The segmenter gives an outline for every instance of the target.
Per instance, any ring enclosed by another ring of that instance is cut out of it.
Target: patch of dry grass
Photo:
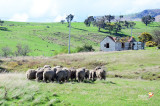
[[[108,75],[111,77],[115,77],[115,73],[116,74],[123,76],[125,78],[138,78],[142,77],[142,74],[135,74],[135,73],[147,68],[158,67],[160,66],[159,62],[160,60],[160,51],[154,50],[141,50],[135,51],[129,50],[131,51],[126,51],[106,52],[88,52],[69,54],[65,54],[59,55],[52,57],[15,57],[11,59],[7,58],[2,59],[2,61],[5,61],[0,66],[15,72],[16,71],[20,72],[23,71],[23,72],[29,69],[40,67],[42,67],[47,64],[52,66],[61,65],[65,67],[74,67],[76,68],[85,67],[89,69],[93,69],[98,66],[102,66],[104,69],[108,71]],[[10,66],[14,66],[14,64],[18,64],[18,66],[10,68]],[[148,77],[147,77],[148,80],[150,78]],[[151,72],[154,70],[150,70]],[[146,79],[146,77],[143,77],[144,78]]]

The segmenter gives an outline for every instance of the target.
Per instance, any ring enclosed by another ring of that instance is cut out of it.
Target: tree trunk
[[[100,26],[98,30],[100,33]]]

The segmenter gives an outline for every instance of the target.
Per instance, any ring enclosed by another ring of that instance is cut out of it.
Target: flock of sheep
[[[59,83],[64,82],[68,82],[69,80],[74,81],[82,82],[85,80],[83,79],[88,80],[94,81],[98,78],[102,80],[103,78],[105,81],[106,77],[106,71],[101,68],[102,67],[97,67],[93,70],[89,70],[85,68],[78,68],[80,69],[71,68],[69,69],[61,66],[57,66],[52,68],[51,67],[50,65],[46,65],[42,68],[39,68],[35,70],[36,69],[30,69],[26,72],[27,78],[27,79],[31,80],[36,79],[38,81],[43,81],[47,83],[48,82],[52,82],[57,81]]]

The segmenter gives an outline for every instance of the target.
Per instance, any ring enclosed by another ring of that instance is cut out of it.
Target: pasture
[[[35,23],[15,22],[5,21],[4,25],[2,26],[8,28],[8,30],[6,31],[0,30],[0,49],[5,46],[9,46],[12,50],[13,54],[16,49],[16,45],[20,43],[23,44],[28,45],[32,51],[28,54],[31,56],[51,56],[62,53],[66,53],[67,52],[69,27],[67,27],[68,23],[63,24],[56,22],[58,23]],[[79,46],[83,46],[84,44],[88,44],[93,46],[93,48],[97,51],[99,51],[100,47],[100,43],[107,35],[114,36],[130,36],[131,34],[131,29],[123,29],[118,33],[120,34],[115,34],[113,33],[110,35],[107,30],[103,30],[102,28],[100,32],[98,32],[98,28],[96,27],[90,26],[92,27],[86,27],[84,23],[80,22],[74,22],[72,23],[71,34],[71,51],[73,52],[77,52],[76,49]],[[136,26],[133,30],[133,35],[137,40],[137,38],[141,33],[146,31],[147,32],[152,34],[154,29],[157,29],[159,23],[156,22],[146,27],[142,22],[136,22]]]
[[[20,105],[47,105],[51,106],[54,105],[60,106],[67,105],[83,106],[81,105],[90,106],[96,106],[100,105],[104,106],[109,105],[155,105],[159,104],[160,98],[159,99],[160,93],[159,89],[160,77],[160,50],[156,50],[156,47],[147,48],[144,50],[130,50],[126,51],[106,52],[99,52],[100,45],[99,44],[101,40],[109,34],[106,30],[102,30],[99,33],[97,27],[87,27],[82,23],[76,22],[72,23],[71,40],[71,51],[76,53],[76,47],[81,46],[84,44],[89,44],[93,46],[96,52],[88,52],[68,54],[60,54],[67,52],[68,36],[68,29],[67,24],[55,23],[32,23],[10,22],[5,22],[4,26],[8,28],[8,31],[0,31],[0,49],[5,46],[9,46],[12,50],[12,51],[16,50],[16,46],[18,43],[30,45],[29,46],[32,50],[29,54],[29,56],[7,57],[9,58],[0,57],[0,72],[6,71],[10,73],[0,73],[0,105],[5,106],[11,105],[15,106]],[[70,82],[61,84],[57,83],[47,83],[32,81],[27,80],[25,73],[28,69],[35,69],[43,66],[47,64],[53,66],[62,65],[69,68],[72,67],[78,68],[85,67],[90,70],[98,66],[102,66],[107,72],[107,76],[106,80],[98,80],[94,82],[85,82],[81,83],[75,82]],[[133,30],[133,35],[137,40],[137,36],[146,31],[152,34],[154,29],[158,27],[156,22],[146,27],[142,22],[136,22],[136,26]],[[123,29],[118,35],[114,34],[111,36],[126,36],[130,35],[130,29]],[[149,98],[148,93],[153,91],[154,95],[152,98]]]
[[[103,81],[97,80],[96,82],[92,83],[83,83],[71,82],[62,84],[54,83],[39,83],[35,81],[31,81],[27,80],[25,74],[23,73],[8,73],[4,74],[0,74],[0,105],[5,106],[11,105],[15,106],[20,105],[43,105],[50,106],[54,105],[61,106],[67,105],[67,106],[71,105],[78,106],[95,106],[102,105],[100,106],[113,105],[150,105],[155,106],[159,104],[160,98],[159,99],[160,94],[159,87],[160,89],[159,81],[154,81],[130,79],[111,78],[107,78],[106,82],[102,80]],[[149,98],[148,93],[153,91],[154,95],[152,98]]]

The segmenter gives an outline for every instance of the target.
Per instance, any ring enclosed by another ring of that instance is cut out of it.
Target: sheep
[[[43,74],[43,81],[47,83],[47,79],[49,82],[54,82],[54,80],[56,76],[56,72],[55,71],[50,69],[51,68],[45,68]]]
[[[76,77],[78,80],[78,82],[82,82],[84,80],[85,76],[85,68],[79,68],[81,69],[77,69],[76,73]]]
[[[66,77],[66,81],[69,81],[69,79],[71,76],[71,70],[67,68],[63,68],[62,70],[66,71],[67,75]]]
[[[50,65],[46,65],[42,68],[51,68],[51,66]]]
[[[29,69],[26,73],[27,79],[32,80],[32,79],[36,79],[36,75],[37,71],[34,69]]]
[[[95,81],[97,77],[96,72],[96,70],[90,70],[89,75],[89,79],[93,81]]]
[[[42,69],[42,67],[40,67],[35,70],[38,71]]]
[[[63,68],[63,66],[57,66],[54,68]]]
[[[85,71],[85,79],[89,79],[89,70],[87,68]]]
[[[58,83],[63,82],[66,80],[67,76],[67,72],[64,70],[60,68],[58,68],[56,72],[56,76],[57,80]]]
[[[96,70],[101,69],[101,68],[102,67],[98,66],[94,69]]]
[[[39,71],[37,71],[36,75],[36,79],[38,82],[42,80],[43,80],[43,76],[44,68],[40,69]]]
[[[70,77],[72,82],[74,78],[76,81],[76,69],[74,68],[70,68],[71,72],[71,76]]]
[[[104,79],[105,81],[106,77],[106,71],[102,69],[100,69],[96,70],[97,79],[98,77],[100,80]]]
[[[51,66],[47,65],[46,64],[43,68],[39,68],[36,70],[38,70],[36,74],[36,80],[39,81],[43,80],[43,73],[45,69],[49,68],[50,70]]]

